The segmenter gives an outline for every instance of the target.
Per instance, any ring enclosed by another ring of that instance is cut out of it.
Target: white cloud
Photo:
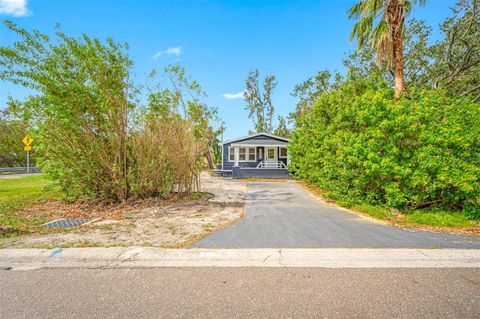
[[[240,91],[242,92],[235,93],[231,94],[233,93],[227,93],[223,94],[223,98],[224,97],[227,99],[243,99],[244,97],[244,91]]]
[[[183,51],[181,47],[179,46],[177,47],[172,47],[165,50],[158,51],[158,52],[153,55],[153,58],[156,59],[163,55],[173,55],[178,57],[179,55],[183,53]]]
[[[27,0],[0,0],[0,15],[4,14],[5,15],[9,15],[15,17],[22,17],[31,15],[31,11],[27,8]]]

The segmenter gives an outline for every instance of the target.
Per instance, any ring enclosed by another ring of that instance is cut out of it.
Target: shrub
[[[0,167],[26,166],[26,153],[24,150],[22,140],[26,133],[30,131],[26,123],[22,121],[9,119],[6,112],[0,112]],[[30,165],[35,166],[34,156],[33,152],[30,152]]]
[[[28,122],[35,130],[36,149],[40,155],[39,164],[71,199],[84,198],[109,202],[124,201],[131,197],[163,196],[174,191],[187,195],[199,189],[199,175],[201,160],[206,154],[210,155],[210,149],[219,131],[213,129],[211,123],[216,117],[216,110],[201,103],[204,94],[197,82],[189,80],[181,66],[170,67],[165,70],[167,76],[172,82],[172,89],[156,89],[164,84],[149,89],[148,106],[141,106],[139,95],[141,88],[130,81],[132,61],[128,57],[126,45],[119,44],[110,39],[103,41],[84,35],[80,38],[72,38],[58,31],[53,39],[37,31],[30,32],[6,21],[7,26],[21,38],[11,47],[0,47],[0,79],[27,87],[35,93],[22,101],[10,101],[10,109]],[[187,91],[190,98],[184,96]],[[181,105],[184,113],[179,111]]]
[[[131,164],[129,183],[134,196],[143,198],[153,196],[161,196],[176,191],[186,195],[200,189],[199,182],[199,174],[202,163],[201,159],[206,150],[206,145],[199,142],[195,137],[191,121],[185,120],[178,116],[160,117],[152,115],[142,118],[143,123],[141,129],[132,133],[130,142]]]
[[[289,148],[291,162],[289,167],[297,176],[317,184],[335,197],[352,201],[406,208],[422,208],[434,206],[443,206],[453,209],[460,209],[468,203],[475,202],[480,195],[480,104],[471,102],[467,99],[446,97],[442,92],[430,91],[417,92],[410,99],[404,98],[397,102],[393,101],[393,91],[384,84],[364,81],[350,81],[337,90],[324,94],[318,99],[310,113],[300,120],[294,133]]]

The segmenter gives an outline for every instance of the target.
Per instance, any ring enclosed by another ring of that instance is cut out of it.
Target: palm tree
[[[405,19],[409,14],[413,5],[419,2],[420,6],[424,4],[426,0],[361,0],[349,10],[349,18],[356,20],[351,35],[351,40],[356,38],[358,43],[358,48],[361,48],[365,43],[369,43],[372,47],[377,50],[377,64],[381,64],[385,60],[387,68],[394,71],[395,95],[395,100],[399,99],[404,89],[404,67],[403,44],[403,32],[405,23]]]

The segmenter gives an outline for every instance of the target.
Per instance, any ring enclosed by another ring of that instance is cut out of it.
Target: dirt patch
[[[244,203],[247,190],[247,186],[246,182],[241,180],[228,178],[218,177],[212,177],[208,172],[202,172],[201,177],[201,191],[208,192],[213,194],[216,196],[210,200],[211,202],[220,203],[230,204],[235,203]]]
[[[241,181],[221,178],[213,178],[207,173],[201,173],[202,191],[210,193],[197,200],[186,199],[180,200],[174,198],[162,200],[153,199],[129,202],[122,204],[108,206],[83,203],[68,204],[53,201],[31,206],[18,213],[26,217],[31,216],[42,217],[49,221],[60,218],[85,219],[100,219],[94,223],[70,229],[47,229],[38,227],[34,230],[36,234],[9,239],[1,243],[1,247],[34,248],[105,246],[126,246],[137,245],[163,247],[185,247],[198,239],[233,223],[243,216],[243,208],[247,188],[245,183]]]

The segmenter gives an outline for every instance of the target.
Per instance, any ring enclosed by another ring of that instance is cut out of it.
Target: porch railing
[[[286,168],[286,165],[281,161],[261,161],[257,166],[257,168]]]

